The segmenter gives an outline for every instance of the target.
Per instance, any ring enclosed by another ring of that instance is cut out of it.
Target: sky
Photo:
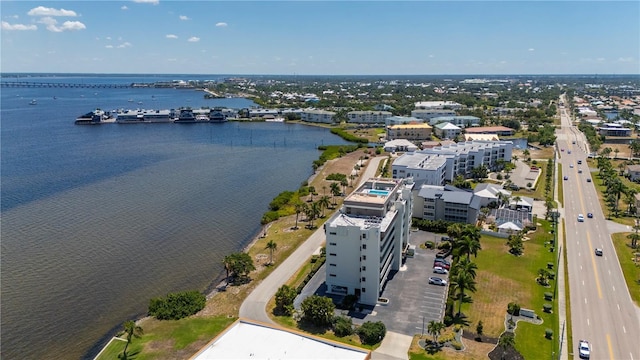
[[[375,75],[556,74],[640,74],[640,1],[333,1],[176,1],[154,0],[112,1],[50,1],[0,0],[1,35],[0,72],[143,74]]]

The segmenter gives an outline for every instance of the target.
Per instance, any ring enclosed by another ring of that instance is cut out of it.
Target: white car
[[[584,340],[579,340],[579,357],[582,359],[586,359],[590,358],[590,346],[588,341]]]
[[[440,266],[435,266],[433,269],[433,273],[442,274],[448,274],[448,270]]]
[[[438,277],[430,277],[429,280],[429,284],[439,285],[442,286],[446,286],[447,284],[446,280],[443,279]]]
[[[579,214],[577,218],[577,221],[580,222],[584,222],[584,218],[583,214]]]

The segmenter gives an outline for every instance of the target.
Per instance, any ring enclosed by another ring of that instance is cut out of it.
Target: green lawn
[[[628,288],[632,299],[637,306],[640,306],[640,263],[634,263],[634,252],[629,245],[630,245],[630,241],[626,236],[630,233],[617,233],[612,235],[612,239],[625,279]],[[640,253],[640,248],[635,250]]]
[[[144,329],[146,334],[139,338],[134,338],[128,348],[129,359],[142,360],[164,358],[172,358],[180,350],[193,343],[198,342],[203,346],[226,328],[237,319],[224,316],[219,316],[211,318],[189,318],[173,321],[162,321],[162,326],[154,326],[151,322],[151,328]],[[112,341],[97,360],[112,360],[118,358],[118,354],[122,354],[124,348],[125,342],[119,341]],[[153,349],[145,348],[146,344],[155,342]]]
[[[558,174],[557,178],[558,184],[558,199],[561,205],[563,206],[563,178],[562,165],[558,163]]]
[[[536,359],[551,358],[552,351],[557,352],[557,341],[544,339],[545,328],[554,329],[554,340],[558,322],[555,312],[557,301],[553,301],[554,313],[543,313],[544,296],[545,292],[554,292],[555,280],[550,281],[550,287],[542,287],[535,280],[539,269],[546,269],[548,262],[556,263],[556,251],[550,252],[550,246],[545,243],[552,239],[550,222],[538,220],[542,225],[532,234],[527,235],[530,239],[525,242],[524,256],[516,257],[508,253],[506,239],[487,236],[483,236],[481,241],[482,249],[475,260],[478,266],[477,285],[477,292],[471,295],[473,304],[463,304],[463,313],[467,314],[471,329],[474,329],[478,321],[482,319],[486,335],[496,337],[504,330],[504,319],[508,303],[513,302],[520,304],[522,308],[533,309],[543,320],[542,326],[519,322],[516,331],[516,347],[526,359]]]

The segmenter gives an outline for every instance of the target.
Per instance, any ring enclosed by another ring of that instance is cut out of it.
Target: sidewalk
[[[557,233],[556,235],[558,244],[559,256],[557,270],[557,293],[556,297],[558,305],[558,313],[559,327],[556,333],[561,335],[560,341],[561,341],[560,353],[558,358],[561,360],[568,360],[568,352],[566,322],[566,309],[565,278],[565,265],[563,253],[561,252],[566,251],[563,226],[564,213],[564,209],[560,207],[558,189],[559,191],[559,186],[557,178],[555,175],[558,173],[558,165],[559,158],[556,154],[555,163],[555,170],[554,177],[555,181],[554,192],[554,199],[558,204],[558,211],[560,215],[558,218]]]

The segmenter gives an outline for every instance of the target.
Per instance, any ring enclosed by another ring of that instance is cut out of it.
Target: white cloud
[[[5,21],[1,21],[1,29],[3,30],[7,30],[11,31],[15,30],[18,31],[33,30],[37,30],[37,26],[32,24],[33,25],[15,24],[11,24]]]
[[[113,47],[113,45],[106,45],[105,48],[112,49]]]
[[[436,57],[432,54],[428,55],[429,58],[433,58]]]
[[[190,18],[188,16],[184,15],[180,15],[179,18],[180,20],[185,21],[190,20]]]
[[[200,41],[200,38],[198,37],[192,36],[194,37],[191,37],[186,41],[191,42],[196,42]]]
[[[111,40],[111,38],[112,37],[108,36],[104,39],[109,40]]]
[[[57,16],[74,17],[78,16],[75,11],[62,9],[48,8],[40,6],[30,10],[27,14],[31,16]]]
[[[529,48],[528,51],[531,52],[535,51],[535,49],[533,48]]]
[[[117,46],[117,48],[127,48],[132,47],[132,44],[128,42],[125,42]]]
[[[45,24],[47,29],[52,32],[60,32],[78,30],[83,30],[87,28],[82,22],[76,21],[65,21],[62,26],[58,26],[57,22],[58,21],[51,17],[44,17],[39,20],[39,23]]]
[[[617,59],[617,62],[633,62],[634,60],[634,58],[632,57],[621,57]]]
[[[159,4],[159,0],[133,0],[134,3],[146,3],[155,5]]]
[[[119,9],[124,10],[128,10],[128,7],[125,5],[124,5]]]
[[[219,22],[214,25],[217,27],[226,27],[229,25],[225,22]]]
[[[168,59],[167,60],[167,61],[171,62],[175,62],[178,60],[175,58],[170,58]]]
[[[173,34],[168,34],[167,33],[166,38],[171,39],[176,39],[179,37]]]

